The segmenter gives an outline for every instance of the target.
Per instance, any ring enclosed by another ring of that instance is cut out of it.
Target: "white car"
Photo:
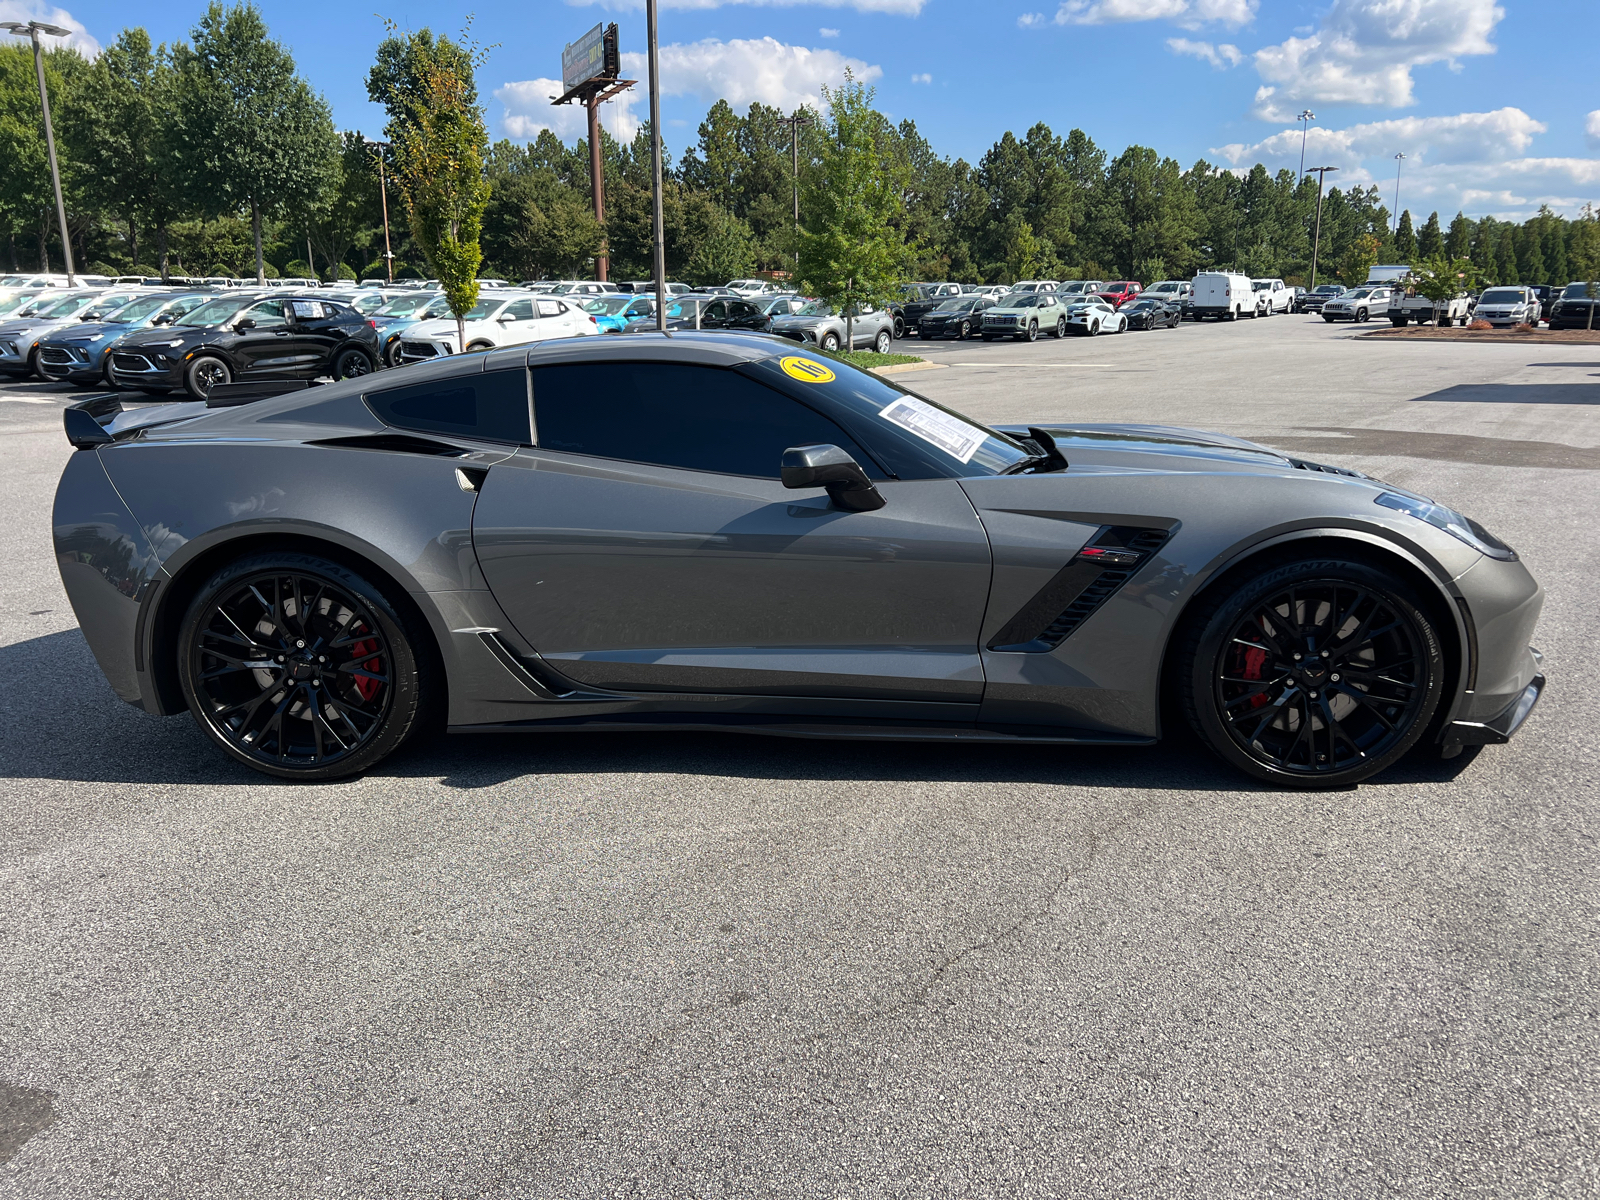
[[[783,290],[775,284],[759,279],[740,279],[730,281],[724,287],[746,298],[754,298],[778,294]]]
[[[1540,297],[1530,288],[1518,286],[1510,287],[1489,287],[1480,296],[1473,314],[1473,318],[1484,320],[1495,326],[1512,326],[1522,324],[1537,325],[1541,311]]]
[[[1050,280],[1022,280],[1011,286],[1010,291],[1015,292],[1029,293],[1043,291],[1056,291],[1060,286],[1059,282]]]
[[[1341,320],[1364,322],[1374,313],[1387,314],[1392,291],[1388,286],[1376,285],[1357,288],[1327,302],[1322,309],[1323,319],[1330,323]]]
[[[1227,271],[1197,273],[1193,282],[1193,302],[1190,311],[1197,321],[1211,316],[1219,320],[1234,321],[1245,315],[1253,317],[1259,312],[1253,281],[1242,273]]]
[[[484,297],[464,316],[465,352],[574,336],[598,335],[599,329],[593,318],[579,307],[580,297],[568,299],[501,290]],[[399,359],[402,363],[424,361],[461,352],[455,318],[423,320],[405,330],[400,342]]]
[[[1278,278],[1260,278],[1252,280],[1252,286],[1258,305],[1258,311],[1267,316],[1289,312],[1294,298],[1294,290]]]
[[[1125,332],[1128,326],[1127,317],[1098,296],[1086,295],[1081,297],[1064,301],[1067,307],[1067,326],[1070,331],[1088,336],[1096,336],[1102,332],[1111,333]]]

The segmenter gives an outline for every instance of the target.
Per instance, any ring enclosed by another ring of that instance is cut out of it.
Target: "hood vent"
[[[1351,478],[1366,479],[1371,478],[1361,472],[1351,469],[1316,463],[1289,457],[1288,460],[1294,468],[1307,471]]]

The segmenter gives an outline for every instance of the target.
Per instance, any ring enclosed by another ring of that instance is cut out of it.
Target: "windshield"
[[[0,300],[0,315],[10,314],[37,298],[26,294],[21,294]]]
[[[136,299],[124,305],[108,318],[108,323],[131,323],[143,320],[159,311],[171,301],[163,295]]]
[[[582,304],[582,310],[590,314],[603,315],[615,315],[624,311],[636,302],[635,298],[624,295],[598,297]]]
[[[1336,285],[1326,285],[1316,288],[1316,294],[1329,295],[1329,296],[1338,295],[1344,291],[1343,287]]]
[[[1004,307],[1018,308],[1039,307],[1047,306],[1054,302],[1055,298],[1053,294],[1045,293],[1025,294],[1009,297],[1002,303]]]
[[[0,287],[12,287],[23,286],[27,281],[29,277],[21,275],[7,275],[0,278]]]
[[[1480,303],[1499,304],[1516,304],[1524,301],[1524,293],[1519,289],[1509,289],[1501,288],[1487,290],[1480,298]]]
[[[98,301],[99,297],[83,295],[72,295],[60,299],[52,298],[46,301],[40,301],[27,315],[49,319],[71,316]]]
[[[939,304],[936,311],[943,312],[958,312],[970,310],[978,301],[968,298],[962,299],[948,299]]]
[[[795,315],[813,317],[824,317],[832,315],[831,309],[825,303],[818,301],[812,301],[805,304]]]
[[[228,323],[231,318],[249,304],[253,302],[253,298],[230,298],[217,299],[204,304],[188,313],[172,324],[179,326],[202,328],[216,328]]]
[[[1178,291],[1179,286],[1177,283],[1158,283],[1145,290],[1148,293],[1161,293]]]
[[[1586,283],[1571,283],[1562,292],[1562,299],[1583,299],[1590,298],[1590,285]],[[1596,285],[1595,292],[1600,295],[1600,285]]]

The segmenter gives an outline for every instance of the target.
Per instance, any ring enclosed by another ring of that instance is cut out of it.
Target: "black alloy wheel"
[[[196,399],[205,400],[215,387],[232,383],[232,373],[227,364],[213,355],[201,355],[192,360],[184,370],[185,389]]]
[[[268,774],[284,778],[311,780],[345,777],[367,769],[395,749],[416,725],[423,692],[423,672],[405,623],[379,590],[350,569],[317,556],[286,551],[249,556],[221,570],[201,591],[189,608],[179,637],[180,675],[185,697],[197,722],[230,756]]]
[[[336,380],[358,378],[373,373],[373,364],[363,351],[353,348],[347,348],[339,353],[333,364],[333,375]]]
[[[893,336],[898,339],[904,338],[905,334],[905,325],[902,316],[895,316],[893,319]]]
[[[1356,322],[1365,322],[1369,319],[1370,313],[1367,308],[1362,308],[1357,310],[1355,318]]]
[[[1350,786],[1385,769],[1410,750],[1423,735],[1441,700],[1444,669],[1439,637],[1424,609],[1400,577],[1359,560],[1309,559],[1287,561],[1222,593],[1197,612],[1180,666],[1183,701],[1192,726],[1217,755],[1259,779],[1296,787],[1329,788]]]

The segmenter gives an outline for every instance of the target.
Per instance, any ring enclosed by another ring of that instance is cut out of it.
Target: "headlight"
[[[1422,498],[1386,492],[1375,498],[1377,504],[1412,516],[1448,533],[1487,556],[1502,561],[1515,561],[1518,555],[1511,548],[1476,522],[1455,511]]]
[[[164,343],[160,344],[169,347],[178,347],[184,345],[184,339],[180,338],[176,338]]]

